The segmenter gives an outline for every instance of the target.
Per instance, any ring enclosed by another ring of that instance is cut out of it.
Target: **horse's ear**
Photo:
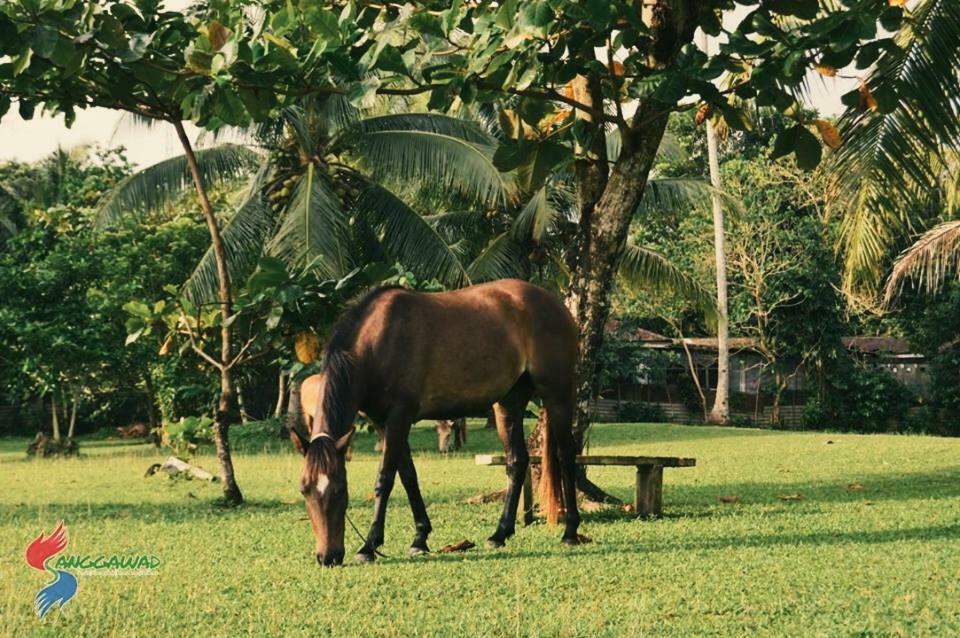
[[[348,432],[341,436],[336,442],[335,446],[337,450],[342,453],[346,452],[348,450],[353,437],[356,431],[355,427],[351,427]]]
[[[305,456],[310,442],[302,436],[295,428],[289,428],[289,436],[292,443],[295,448],[300,454]]]

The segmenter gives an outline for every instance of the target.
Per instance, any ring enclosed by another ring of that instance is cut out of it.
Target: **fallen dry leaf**
[[[367,502],[373,502],[375,499],[375,494],[374,492],[370,492],[366,495],[365,500]]]
[[[863,502],[864,505],[868,505],[868,506],[873,504],[873,501],[868,499],[865,499]]]
[[[795,493],[791,494],[778,495],[777,498],[782,501],[799,501],[804,500],[803,494]]]
[[[827,440],[825,443],[825,444],[830,445],[834,444],[834,441],[832,440]]]
[[[632,504],[626,503],[622,505],[621,504],[620,509],[621,511],[626,513],[630,513],[634,511],[634,507]]]
[[[584,500],[579,507],[580,511],[585,512],[596,512],[605,509],[605,505],[602,503],[590,500]]]
[[[848,490],[855,491],[863,490],[864,489],[864,485],[860,483],[856,482],[855,482],[847,484],[847,488]]]
[[[476,505],[502,501],[505,497],[505,490],[495,491],[497,492],[485,493],[480,493],[470,497],[466,501],[467,504]]]
[[[720,497],[719,495],[718,500],[723,503],[737,503],[741,500],[739,496],[735,495],[725,495]]]
[[[475,547],[475,543],[469,540],[465,539],[458,543],[446,545],[439,551],[442,553],[447,553],[464,552]]]

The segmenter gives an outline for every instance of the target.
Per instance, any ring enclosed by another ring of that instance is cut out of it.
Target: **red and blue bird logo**
[[[39,571],[48,573],[55,578],[42,588],[37,594],[34,601],[34,605],[37,615],[41,620],[56,604],[62,609],[77,594],[78,584],[76,577],[67,571],[55,569],[47,566],[47,562],[66,548],[68,541],[67,531],[63,521],[59,521],[57,526],[49,536],[45,536],[42,532],[27,546],[25,553],[25,559],[28,565]]]

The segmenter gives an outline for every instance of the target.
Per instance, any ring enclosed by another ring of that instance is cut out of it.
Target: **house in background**
[[[669,422],[702,423],[704,415],[703,403],[712,408],[716,390],[718,373],[718,341],[714,337],[675,339],[644,329],[638,329],[626,333],[620,332],[619,338],[640,343],[642,348],[655,356],[642,356],[633,379],[625,379],[614,388],[603,388],[596,409],[598,418],[617,419],[624,410],[624,405],[641,404],[659,413]],[[736,337],[730,339],[730,403],[732,420],[764,426],[772,425],[773,405],[771,371],[751,338]],[[865,365],[885,370],[918,396],[926,398],[929,385],[928,365],[923,355],[913,353],[905,341],[887,336],[849,336],[841,341]],[[779,425],[794,428],[802,425],[804,407],[809,397],[806,371],[798,365],[781,397]],[[695,373],[700,390],[694,382],[691,367]],[[701,402],[700,391],[706,401]]]

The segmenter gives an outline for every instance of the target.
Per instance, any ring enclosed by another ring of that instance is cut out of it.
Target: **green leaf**
[[[554,10],[546,0],[537,0],[524,3],[520,16],[520,27],[525,31],[535,36],[544,37],[547,35],[548,29],[555,16]]]
[[[806,20],[812,20],[816,18],[819,10],[819,4],[818,0],[768,0],[766,5],[772,12],[784,15],[792,16]]]
[[[753,128],[751,123],[744,109],[733,106],[729,104],[721,103],[719,106],[721,113],[727,125],[736,130],[749,131]]]
[[[29,66],[32,60],[33,50],[30,48],[26,48],[20,55],[15,58],[13,66],[13,75],[17,76],[23,73]]]
[[[144,302],[137,300],[131,300],[123,305],[122,308],[130,315],[146,320],[151,320],[153,315],[149,306]]]
[[[378,77],[369,77],[361,81],[352,84],[348,93],[348,96],[351,104],[358,108],[371,108],[374,104],[377,91],[381,83]]]
[[[821,161],[822,153],[822,146],[819,139],[803,125],[797,125],[794,129],[796,133],[795,149],[797,164],[802,170],[811,170],[817,167]]]
[[[57,31],[50,27],[43,25],[39,25],[33,29],[33,36],[31,40],[31,47],[34,52],[41,57],[45,58],[49,58],[52,54],[60,37]]]
[[[795,127],[779,132],[776,138],[770,157],[772,161],[794,152],[796,145],[797,134]]]
[[[338,44],[341,40],[340,28],[337,17],[334,13],[326,9],[310,7],[312,8],[305,13],[307,23],[313,33],[332,44]]]

